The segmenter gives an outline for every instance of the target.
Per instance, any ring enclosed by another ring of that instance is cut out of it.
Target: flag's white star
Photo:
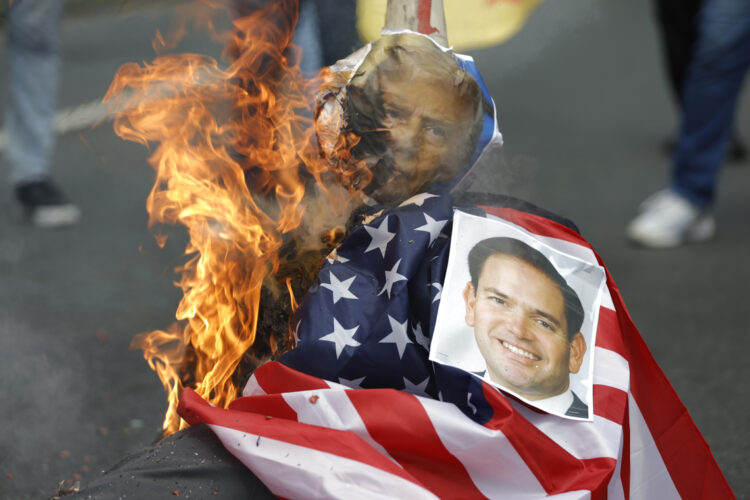
[[[476,406],[475,405],[471,403],[471,393],[468,393],[467,396],[467,402],[468,406],[472,409],[473,413],[476,414],[478,410]]]
[[[388,216],[386,216],[381,223],[379,227],[376,228],[368,226],[364,227],[372,239],[364,254],[372,250],[379,249],[383,257],[385,257],[386,249],[389,242],[394,238],[395,234],[388,231]]]
[[[383,289],[377,294],[379,295],[383,293],[383,292],[387,292],[388,298],[390,298],[390,294],[393,286],[396,282],[400,281],[407,280],[407,278],[397,272],[398,266],[400,265],[401,259],[399,259],[390,270],[385,270],[385,283]]]
[[[363,377],[355,379],[346,379],[339,377],[338,380],[340,384],[346,386],[350,388],[357,389],[362,388],[361,385],[366,377]]]
[[[333,297],[333,304],[337,303],[341,298],[352,299],[358,299],[349,289],[349,288],[357,276],[355,276],[343,281],[339,281],[333,273],[329,271],[330,283],[321,283],[321,287],[331,290]]]
[[[329,264],[334,264],[332,263],[337,262],[344,263],[349,261],[350,260],[346,258],[337,254],[335,250],[326,258],[326,259]]]
[[[442,284],[438,282],[434,282],[436,283],[431,283],[431,287],[432,286],[437,289],[437,293],[433,299],[432,302],[433,303],[441,299],[442,289]]]
[[[407,334],[407,324],[408,320],[401,323],[396,320],[392,316],[388,315],[388,319],[391,327],[391,333],[382,339],[379,343],[392,343],[396,344],[397,350],[399,355],[399,359],[402,359],[405,349],[407,344],[412,343]]]
[[[403,377],[404,386],[404,391],[412,394],[419,395],[424,395],[427,386],[429,382],[429,375],[425,380],[420,383],[415,384],[408,380],[407,378]]]
[[[423,205],[425,200],[431,198],[439,196],[428,193],[420,193],[408,199],[400,204],[401,207],[412,204],[419,206]]]
[[[294,332],[293,334],[295,343],[296,345],[299,341],[299,333],[298,335],[300,324],[301,326],[301,319],[297,324],[294,330]]]
[[[413,330],[414,335],[417,343],[423,347],[423,348],[429,352],[430,348],[430,339],[423,334],[421,324],[417,323]]]
[[[351,329],[345,329],[334,317],[333,321],[334,325],[334,331],[325,336],[320,338],[321,341],[326,341],[333,342],[335,345],[337,359],[338,359],[344,347],[349,346],[356,347],[362,344],[355,340],[354,341],[353,336],[358,329],[358,326]]]
[[[446,220],[437,221],[435,220],[427,214],[423,213],[426,223],[421,226],[416,228],[417,231],[423,231],[429,233],[430,236],[429,245],[432,245],[442,229],[448,221]]]

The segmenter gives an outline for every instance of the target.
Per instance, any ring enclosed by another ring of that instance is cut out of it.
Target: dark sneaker
[[[31,223],[38,227],[45,228],[54,228],[74,225],[80,219],[80,211],[78,207],[67,200],[63,193],[49,180],[36,181],[24,183],[16,186],[15,191],[16,198],[23,207],[27,216]]]
[[[730,143],[727,152],[726,156],[728,161],[733,164],[740,164],[746,160],[748,155],[746,146],[735,136]]]

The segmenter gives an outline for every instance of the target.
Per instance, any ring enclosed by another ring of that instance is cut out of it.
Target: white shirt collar
[[[566,391],[558,395],[543,399],[531,401],[517,394],[516,397],[535,407],[552,414],[564,416],[575,400],[570,386]],[[473,373],[491,384],[497,386],[489,377],[486,370],[485,371],[473,372]]]
[[[574,397],[569,387],[566,391],[561,394],[540,400],[530,401],[528,402],[546,412],[558,415],[565,415],[568,410],[574,402]]]

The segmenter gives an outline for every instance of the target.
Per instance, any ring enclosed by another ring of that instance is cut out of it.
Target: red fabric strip
[[[615,352],[626,358],[627,354],[618,322],[617,314],[614,310],[600,306],[599,313],[596,340],[596,346]]]
[[[624,493],[624,497],[628,500],[630,492],[630,440],[629,413],[626,411],[623,423],[623,444],[622,455],[620,461],[620,475]]]
[[[323,380],[300,372],[287,367],[279,362],[273,361],[262,365],[254,372],[254,376],[262,389],[269,394],[276,394],[311,390],[326,389],[330,386]]]
[[[484,498],[471,479],[463,464],[444,447],[427,413],[416,397],[406,393],[389,389],[378,389],[363,391],[348,391],[347,394],[363,420],[371,437],[385,448],[389,455],[402,465],[406,471],[432,492],[441,498]]]
[[[626,419],[628,399],[627,393],[619,389],[610,386],[593,384],[593,406],[595,415],[602,417],[619,424],[623,425]]]
[[[580,235],[574,231],[556,222],[550,220],[541,216],[509,208],[497,207],[478,205],[478,208],[482,209],[488,214],[502,218],[519,226],[537,235],[551,237],[578,244],[587,248],[591,248],[590,244]]]
[[[297,419],[297,414],[295,410],[289,406],[281,394],[272,394],[268,395],[262,395],[238,398],[231,403],[228,408],[232,410],[255,413],[273,417],[296,421]]]

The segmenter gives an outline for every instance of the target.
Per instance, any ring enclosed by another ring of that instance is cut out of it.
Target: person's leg
[[[63,193],[50,179],[55,137],[54,123],[56,110],[60,62],[60,25],[64,8],[64,0],[15,0],[9,3],[7,14],[8,22],[7,31],[9,54],[8,68],[9,92],[5,115],[6,147],[5,159],[10,169],[10,178],[15,187],[15,195],[31,222],[40,227],[60,227],[75,223],[80,217],[80,210],[67,200]]]
[[[735,109],[747,68],[750,63],[750,3],[745,0],[706,0],[700,14],[699,39],[683,88],[683,114],[679,138],[673,160],[673,174],[671,188],[700,209],[706,209],[713,203],[718,175],[732,131]]]
[[[18,184],[44,179],[49,175],[55,138],[54,125],[60,58],[59,27],[64,4],[61,0],[15,0],[9,4],[7,30],[9,57],[8,65],[9,93],[5,116],[6,144],[6,158],[10,168],[11,182]]]
[[[698,15],[702,0],[656,0],[655,8],[669,84],[676,103],[680,103],[682,99],[682,88],[686,73],[690,63],[698,33],[697,25]]]
[[[686,242],[707,240],[714,235],[714,220],[709,210],[714,200],[719,169],[724,158],[731,133],[735,108],[746,71],[750,62],[750,3],[746,0],[704,0],[699,19],[699,39],[683,87],[682,115],[680,132],[672,163],[672,178],[669,188],[648,199],[641,207],[641,213],[628,225],[627,232],[630,239],[645,246],[656,248],[674,247]]]

